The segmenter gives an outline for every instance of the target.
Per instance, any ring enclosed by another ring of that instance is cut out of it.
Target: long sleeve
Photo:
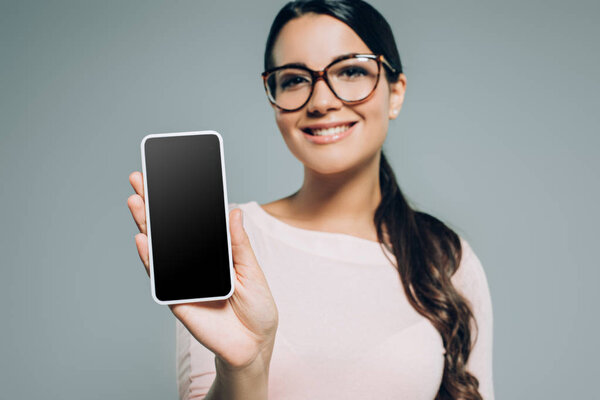
[[[177,363],[176,368],[179,397],[181,400],[204,399],[210,388],[216,376],[216,370],[214,358],[214,354],[195,339],[178,319],[175,319],[176,323],[176,345]]]
[[[477,333],[474,323],[471,323],[471,338],[475,343],[467,362],[467,370],[479,380],[479,390],[484,400],[494,400],[494,392],[492,368],[493,344],[493,314],[491,296],[485,272],[479,259],[467,241],[461,238],[461,242],[463,246],[463,256],[459,268],[451,279],[457,289],[469,302],[479,329]]]

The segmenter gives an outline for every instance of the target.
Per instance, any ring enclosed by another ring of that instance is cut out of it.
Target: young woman
[[[304,166],[304,183],[293,195],[260,206],[256,201],[229,205],[232,248],[237,279],[235,292],[229,300],[169,306],[177,318],[177,367],[181,399],[451,399],[493,399],[492,364],[492,305],[484,269],[468,243],[435,217],[410,208],[382,151],[390,120],[397,118],[404,99],[406,80],[390,26],[376,10],[363,1],[300,0],[286,4],[275,18],[266,44],[264,82],[281,134],[290,151]],[[127,201],[140,232],[135,238],[139,254],[148,272],[148,253],[141,173],[133,172],[129,179],[136,192]]]

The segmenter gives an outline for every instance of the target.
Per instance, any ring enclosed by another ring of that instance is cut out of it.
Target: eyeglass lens
[[[378,61],[370,58],[359,57],[341,60],[331,65],[326,71],[327,79],[335,95],[341,99],[350,102],[362,100],[368,96],[376,86],[379,69]],[[298,68],[288,67],[273,72],[267,78],[267,89],[269,97],[281,108],[290,110],[301,107],[308,99],[311,94],[313,82],[310,72]]]

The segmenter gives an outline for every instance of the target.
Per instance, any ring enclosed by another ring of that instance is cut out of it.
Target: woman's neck
[[[308,229],[331,232],[344,233],[377,241],[376,229],[373,220],[374,214],[381,200],[381,192],[379,184],[379,155],[365,164],[352,170],[334,174],[321,174],[309,168],[305,167],[303,186],[295,193],[274,203],[267,204],[265,209],[288,223]]]

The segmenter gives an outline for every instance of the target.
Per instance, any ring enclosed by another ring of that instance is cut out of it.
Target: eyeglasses
[[[364,54],[349,54],[337,58],[323,69],[318,71],[313,70],[302,64],[288,64],[267,70],[261,74],[269,101],[278,108],[285,111],[296,111],[305,106],[313,93],[316,82],[322,78],[336,97],[346,103],[352,104],[367,100],[374,92],[378,84],[382,63],[394,73],[397,72],[382,55]]]

